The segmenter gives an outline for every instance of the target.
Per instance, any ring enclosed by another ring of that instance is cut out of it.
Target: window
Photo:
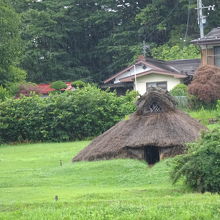
[[[154,82],[146,83],[147,88],[152,87],[157,87],[162,89],[167,90],[167,82],[165,81],[163,82]]]
[[[218,47],[214,47],[214,51],[215,65],[220,67],[220,46]]]
[[[149,110],[151,113],[156,112],[162,112],[162,110],[160,106],[161,105],[159,105],[155,102],[154,102],[149,106]]]

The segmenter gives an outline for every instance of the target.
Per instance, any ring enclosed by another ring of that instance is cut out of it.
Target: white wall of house
[[[145,67],[144,69],[144,65],[140,64],[142,65],[136,65],[136,68],[133,67],[133,68],[128,71],[127,71],[119,76],[115,78],[114,84],[115,82],[115,84],[120,82],[120,79],[131,76],[135,75],[135,70],[136,72],[136,74],[147,71],[151,70],[151,68],[145,66]]]
[[[177,85],[183,82],[181,81],[183,80],[175,78],[172,76],[163,75],[159,74],[150,74],[148,75],[142,76],[137,78],[136,83],[137,81],[137,91],[142,95],[146,92],[147,84],[147,83],[160,82],[167,82],[167,90],[169,91],[175,87]]]

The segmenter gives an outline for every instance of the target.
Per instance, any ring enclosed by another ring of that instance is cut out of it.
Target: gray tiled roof
[[[169,72],[178,73],[179,73],[179,71],[168,64],[167,63],[166,61],[154,59],[152,58],[146,58],[145,61],[151,64],[152,64],[157,67]]]
[[[167,61],[157,60],[149,58],[146,58],[146,62],[150,63],[158,67],[167,71],[172,72],[176,74],[187,75],[193,75],[196,70],[199,66],[201,62],[201,60],[199,59],[186,59]]]
[[[167,64],[173,67],[179,71],[181,73],[187,75],[193,75],[199,66],[201,62],[201,60],[199,59],[181,59],[183,60],[178,60],[166,61]]]
[[[193,43],[201,45],[206,44],[216,43],[220,43],[220,27],[219,27],[212,29],[209,33],[202,38],[200,38],[190,41]]]

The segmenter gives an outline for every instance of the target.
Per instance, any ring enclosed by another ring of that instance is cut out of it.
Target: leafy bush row
[[[9,99],[0,104],[0,142],[7,142],[30,141],[34,142],[45,141],[67,141],[86,138],[98,135],[108,129],[123,118],[125,115],[129,114],[135,110],[134,101],[137,93],[132,92],[126,94],[128,95],[119,97],[114,93],[108,93],[93,86],[86,86],[86,87],[72,91],[67,92],[57,95],[53,95],[46,98],[42,98],[38,96],[28,97],[24,97],[20,99]]]

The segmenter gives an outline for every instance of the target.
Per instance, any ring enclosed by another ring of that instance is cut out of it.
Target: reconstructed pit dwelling
[[[145,94],[138,99],[137,104],[137,111],[131,115],[129,119],[120,122],[96,138],[84,149],[75,157],[73,158],[73,162],[78,161],[85,161],[104,160],[116,158],[130,158],[144,160],[150,165],[155,163],[166,157],[170,157],[184,153],[186,143],[194,141],[199,137],[201,130],[206,129],[199,122],[180,110],[176,109],[176,102],[172,96],[167,92],[161,89],[149,88]]]

